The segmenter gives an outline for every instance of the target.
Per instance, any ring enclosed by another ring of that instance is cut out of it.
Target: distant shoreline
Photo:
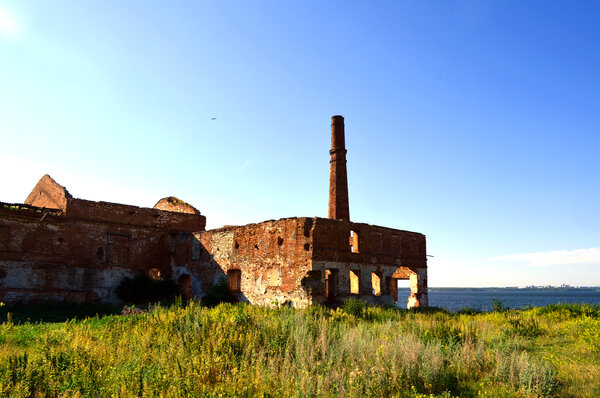
[[[600,292],[600,286],[591,286],[587,287],[429,287],[428,290],[431,291],[454,291],[458,290],[467,291],[585,291]]]

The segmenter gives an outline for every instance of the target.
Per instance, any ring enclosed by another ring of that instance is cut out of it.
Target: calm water
[[[445,308],[451,311],[455,311],[465,307],[487,311],[491,310],[494,298],[500,300],[505,307],[514,308],[519,308],[527,306],[544,306],[549,304],[568,303],[581,303],[596,304],[600,303],[600,288],[594,289],[545,290],[505,289],[478,289],[470,288],[466,289],[436,288],[429,288],[429,305],[432,306]],[[410,289],[398,289],[399,297],[408,297]],[[404,306],[406,302],[404,300],[397,305]]]

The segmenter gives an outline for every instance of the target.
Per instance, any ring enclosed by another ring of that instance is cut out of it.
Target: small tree
[[[507,310],[507,309],[500,300],[499,300],[495,298],[493,300],[492,311],[495,312],[503,312]]]

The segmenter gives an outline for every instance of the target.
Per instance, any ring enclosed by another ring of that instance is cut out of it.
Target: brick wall
[[[170,278],[171,266],[178,253],[172,252],[173,236],[182,233],[204,229],[205,217],[198,214],[187,214],[109,203],[67,198],[65,211],[50,211],[37,207],[5,204],[0,206],[0,302],[26,302],[40,300],[65,301],[116,302],[114,291],[123,278],[155,267]]]
[[[238,299],[255,304],[266,305],[288,303],[302,307],[314,302],[338,304],[349,298],[360,298],[372,303],[393,303],[398,294],[394,285],[399,278],[411,280],[411,295],[405,300],[412,306],[427,305],[425,238],[422,234],[363,224],[319,218],[290,218],[242,226],[234,226],[192,234],[187,238],[180,237],[174,251],[183,253],[173,268],[173,276],[191,275],[194,294],[199,297],[220,278],[229,278],[231,285],[237,288],[238,282],[232,278],[239,278],[239,288]],[[331,294],[327,294],[328,275],[333,271],[335,275]],[[354,235],[351,242],[351,229]]]
[[[174,274],[179,275],[190,274],[194,284],[193,288],[195,295],[201,296],[208,288],[220,278],[239,278],[240,288],[237,299],[255,304],[268,305],[275,303],[292,303],[296,306],[304,306],[310,303],[310,289],[305,282],[309,274],[311,262],[310,233],[311,219],[297,218],[291,218],[242,226],[228,227],[193,234],[190,250],[190,260],[188,264],[175,264]],[[234,287],[236,282],[232,281]]]

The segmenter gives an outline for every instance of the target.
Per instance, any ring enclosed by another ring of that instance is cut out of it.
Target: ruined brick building
[[[335,115],[332,119],[330,162],[329,218],[288,218],[241,226],[231,226],[205,231],[206,218],[194,207],[174,197],[163,198],[151,209],[119,204],[77,199],[48,175],[43,176],[23,204],[0,203],[0,302],[27,302],[41,300],[86,302],[115,302],[115,287],[125,278],[143,272],[172,278],[186,297],[199,297],[220,278],[225,278],[239,300],[261,305],[282,304],[303,307],[312,303],[340,303],[351,296],[372,303],[392,303],[398,300],[398,279],[410,279],[410,292],[407,307],[428,306],[425,238],[422,234],[350,221],[343,117]]]

